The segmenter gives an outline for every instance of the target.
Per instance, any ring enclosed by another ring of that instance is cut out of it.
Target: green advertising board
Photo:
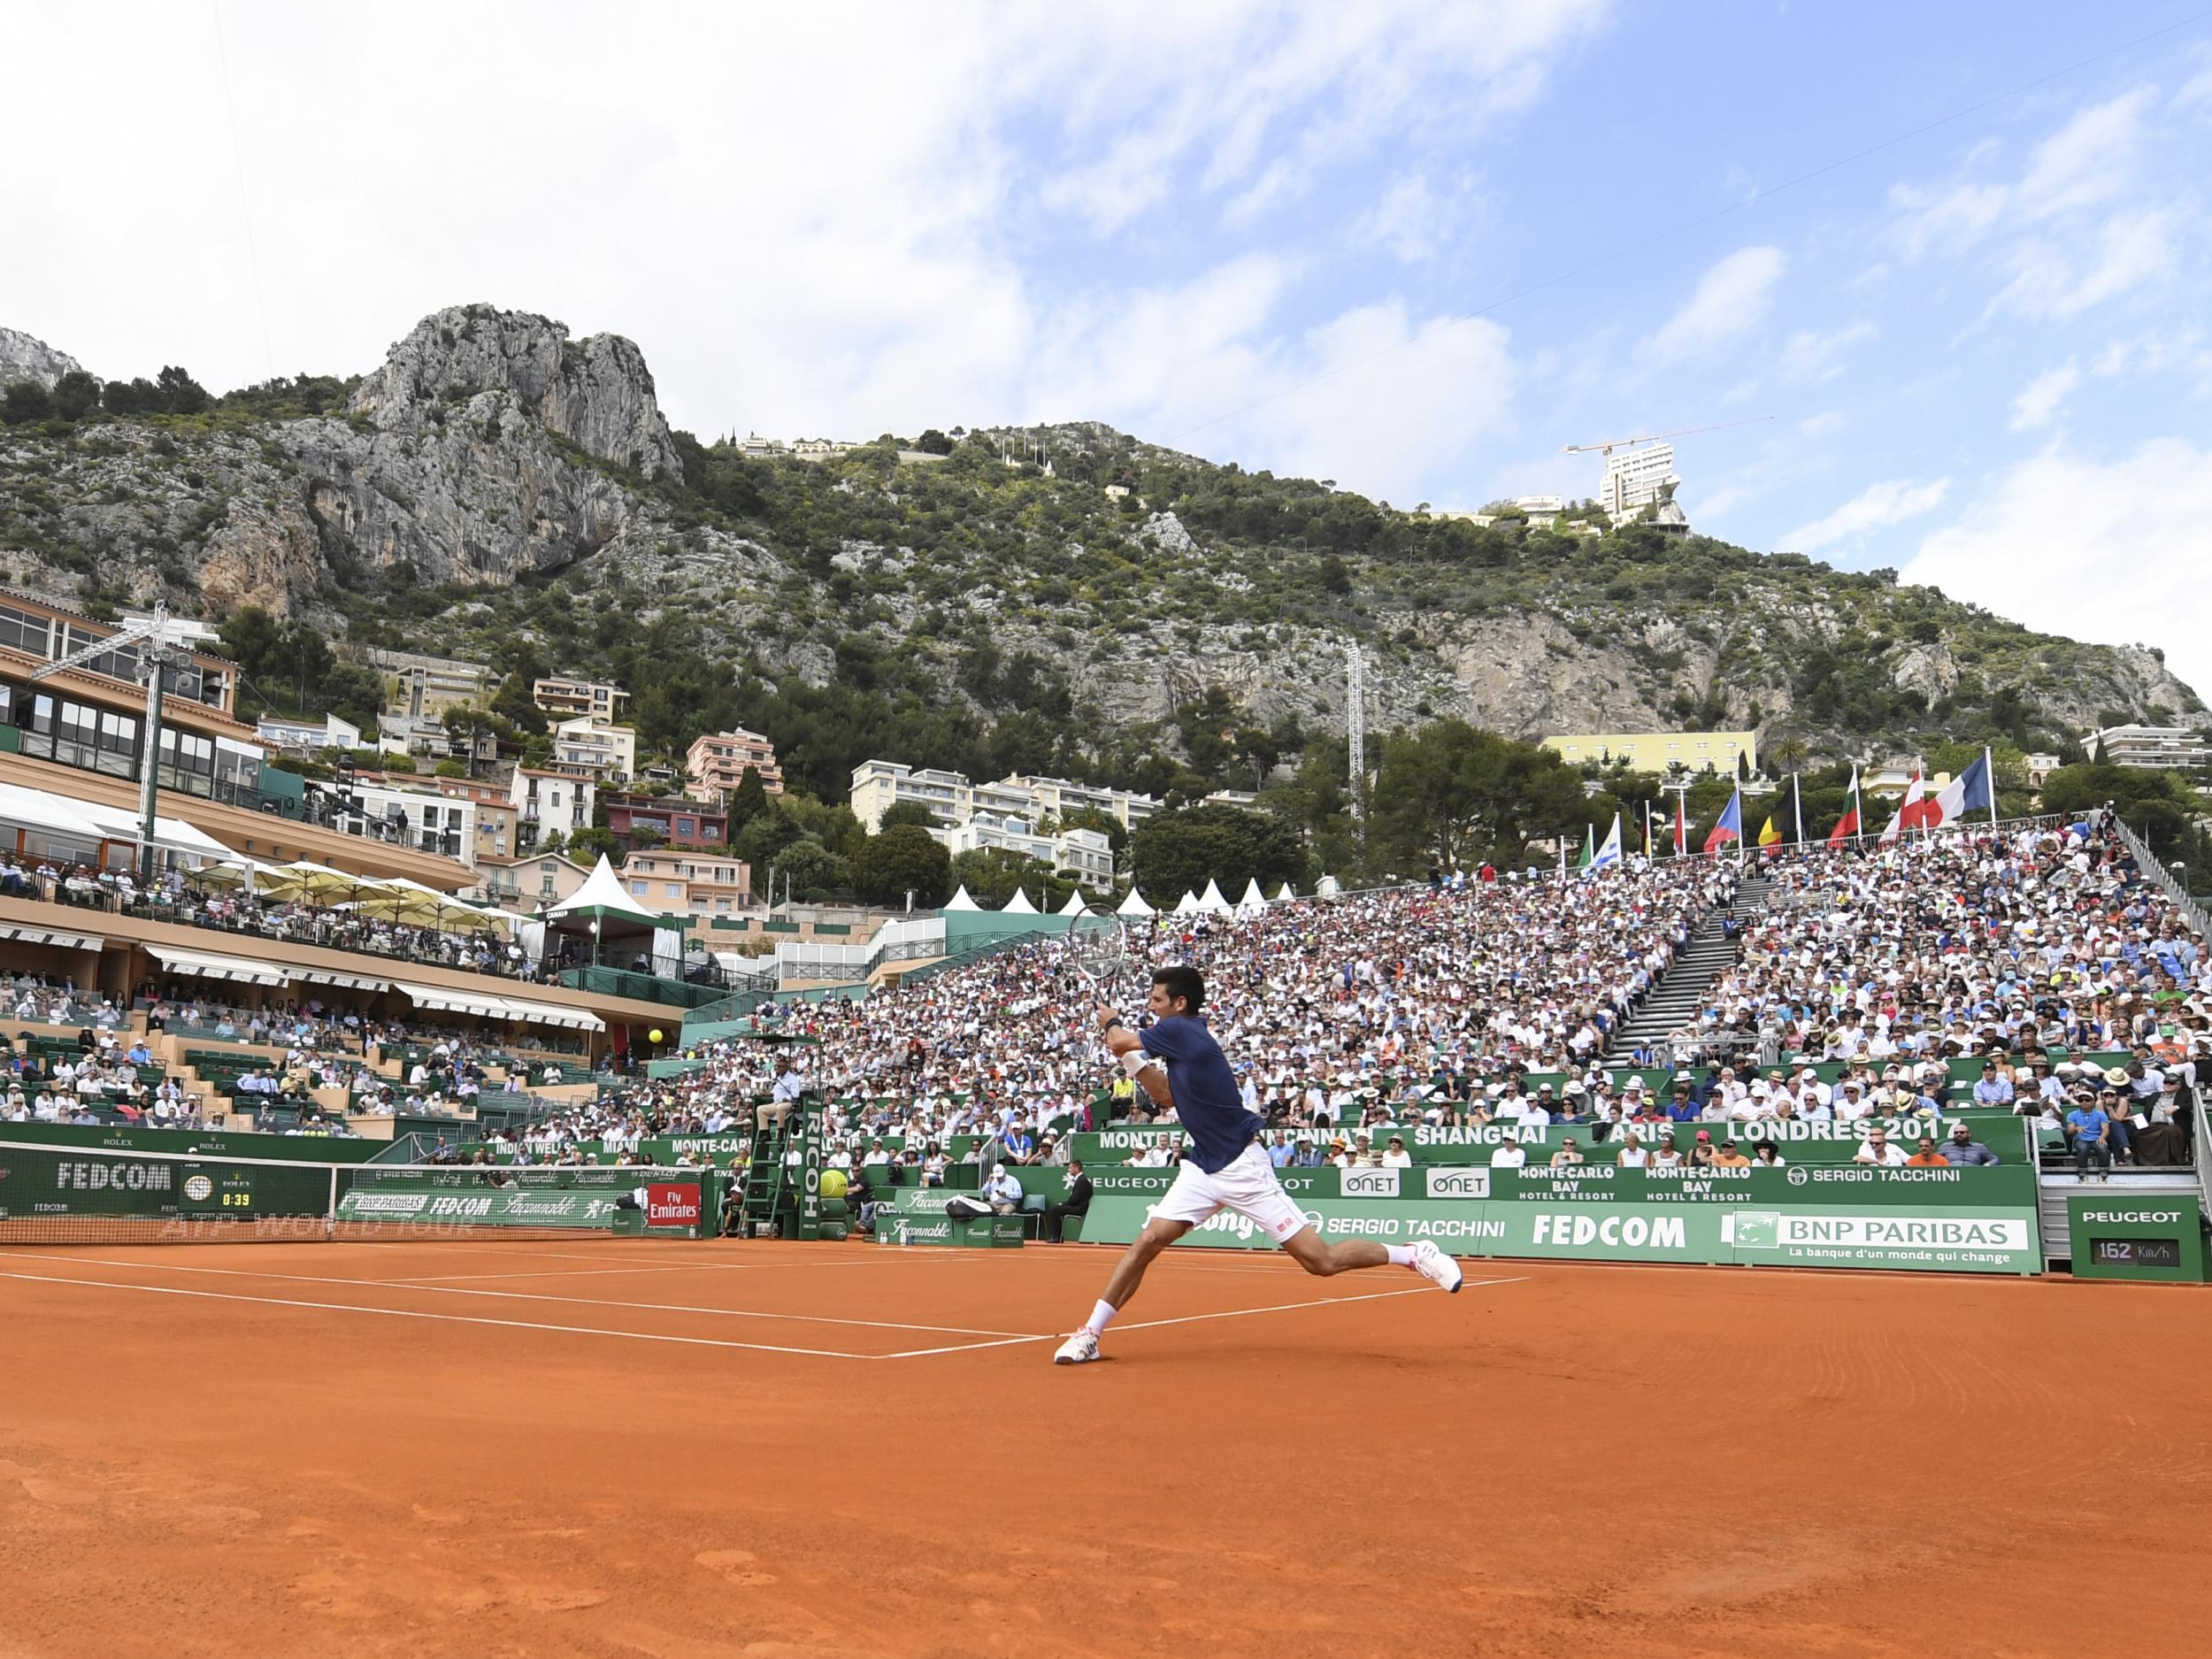
[[[962,1220],[947,1216],[941,1210],[933,1216],[876,1214],[874,1237],[878,1244],[886,1246],[1008,1248],[1024,1246],[1025,1225],[1018,1217],[991,1217]]]
[[[1785,1163],[1851,1162],[1870,1127],[1878,1126],[1909,1152],[1920,1134],[1931,1134],[1941,1144],[1953,1122],[1965,1120],[1975,1136],[2008,1164],[2027,1159],[2027,1120],[2001,1110],[1953,1113],[1937,1125],[1916,1119],[1881,1119],[1847,1124],[1797,1120],[1755,1123],[1691,1123],[1621,1126],[1634,1131],[1647,1149],[1663,1135],[1686,1156],[1703,1130],[1716,1145],[1732,1137],[1747,1154],[1761,1141],[1772,1141]],[[1481,1125],[1374,1125],[1363,1130],[1299,1130],[1287,1133],[1294,1145],[1325,1144],[1340,1136],[1349,1143],[1363,1133],[1379,1152],[1394,1134],[1402,1137],[1408,1155],[1415,1164],[1486,1164],[1509,1141],[1519,1145],[1532,1164],[1546,1163],[1571,1139],[1587,1161],[1610,1163],[1619,1150],[1620,1138],[1595,1139],[1594,1125],[1551,1125],[1532,1129],[1495,1121]],[[1179,1146],[1183,1137],[1179,1125],[1118,1128],[1071,1137],[1072,1156],[1088,1166],[1117,1167],[1154,1145]]]
[[[392,1142],[382,1139],[306,1133],[293,1135],[249,1132],[224,1132],[127,1125],[77,1125],[27,1121],[0,1123],[0,1141],[86,1148],[113,1151],[191,1155],[215,1157],[265,1159],[319,1164],[364,1163],[390,1150]]]
[[[2080,1279],[2202,1282],[2206,1277],[2200,1205],[2196,1194],[2163,1192],[2132,1195],[2125,1187],[2067,1195],[2072,1272]]]
[[[1408,1244],[1427,1240],[1458,1256],[2029,1273],[2041,1271],[2032,1171],[2025,1169],[1889,1170],[1800,1165],[1681,1179],[1615,1169],[1531,1172],[1482,1168],[1311,1171],[1312,1185],[1286,1184],[1323,1238]],[[1135,1239],[1166,1184],[1129,1178],[1171,1174],[1164,1171],[1096,1178],[1084,1240],[1121,1244]],[[1267,1237],[1246,1218],[1225,1210],[1187,1235],[1187,1242],[1228,1248],[1265,1248]],[[1379,1181],[1357,1197],[1323,1193],[1331,1178],[1397,1176],[1399,1196],[1384,1195]]]

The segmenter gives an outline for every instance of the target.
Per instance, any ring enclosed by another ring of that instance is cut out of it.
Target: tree
[[[937,817],[926,803],[910,802],[896,802],[883,812],[878,830],[879,834],[898,826],[913,826],[926,830],[937,826]]]
[[[765,870],[787,847],[799,839],[803,833],[801,826],[780,806],[772,803],[733,835],[731,844],[733,853],[758,870]]]
[[[1136,885],[1162,904],[1171,904],[1184,891],[1202,892],[1209,880],[1218,882],[1225,895],[1233,897],[1255,878],[1268,890],[1286,880],[1302,887],[1310,885],[1310,859],[1296,830],[1279,818],[1222,805],[1202,805],[1156,815],[1135,831],[1130,841],[1130,868]]]
[[[204,388],[181,365],[165,365],[158,373],[155,384],[161,399],[161,407],[170,413],[193,416],[204,411],[211,401]]]
[[[1026,892],[1032,902],[1045,912],[1057,910],[1078,887],[1075,879],[1057,873],[1050,864],[1030,856],[999,848],[979,848],[958,855],[951,859],[951,875],[979,904],[991,909],[1002,909],[1019,889]]]
[[[917,907],[933,908],[942,904],[951,891],[950,857],[946,849],[918,825],[904,823],[889,826],[867,839],[851,862],[854,882],[865,902],[886,906],[902,906],[908,891],[912,890]]]
[[[913,446],[918,451],[942,455],[951,455],[955,446],[952,440],[937,428],[925,429]]]
[[[1524,864],[1532,838],[1555,836],[1586,822],[1586,798],[1579,780],[1555,751],[1509,740],[1454,718],[1386,739],[1376,795],[1375,829],[1380,841],[1408,864],[1432,863],[1446,868],[1466,868],[1487,860],[1504,867]]]
[[[12,426],[48,419],[54,414],[53,398],[43,383],[34,380],[17,380],[8,384],[0,396],[0,419]]]
[[[74,422],[98,407],[102,388],[96,378],[81,370],[72,370],[60,376],[53,388],[52,396],[55,411],[62,418]]]
[[[849,888],[852,882],[850,863],[811,837],[803,837],[789,843],[777,856],[774,868],[779,879],[788,879],[791,893],[797,898],[818,897],[833,890]]]
[[[470,774],[467,764],[456,758],[449,757],[438,762],[434,769],[434,775],[441,778],[456,779],[465,779]]]
[[[744,769],[737,787],[733,791],[728,810],[730,833],[733,836],[768,807],[769,798],[758,769],[749,764]]]
[[[621,850],[618,841],[610,830],[597,826],[582,826],[572,831],[568,844],[569,855],[578,862],[588,865],[594,864],[602,856],[611,858]]]

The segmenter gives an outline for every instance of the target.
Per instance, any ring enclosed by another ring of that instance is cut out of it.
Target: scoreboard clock
[[[257,1213],[254,1170],[241,1167],[188,1164],[180,1185],[178,1206],[180,1214],[196,1217],[250,1218]]]
[[[2195,1194],[2159,1192],[2130,1195],[2124,1187],[2116,1191],[2107,1188],[2093,1195],[2070,1194],[2067,1201],[2073,1271],[2077,1278],[2201,1282],[2206,1276],[2200,1202]]]

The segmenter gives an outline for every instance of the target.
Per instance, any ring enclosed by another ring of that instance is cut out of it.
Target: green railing
[[[725,999],[729,994],[726,987],[673,979],[633,971],[604,967],[586,967],[564,970],[557,981],[563,987],[600,995],[618,996],[693,1010]]]

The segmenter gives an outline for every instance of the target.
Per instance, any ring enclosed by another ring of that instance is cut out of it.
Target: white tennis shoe
[[[1092,1362],[1100,1358],[1098,1337],[1094,1332],[1086,1326],[1068,1337],[1057,1349],[1054,1357],[1055,1364],[1074,1364]]]
[[[1412,1246],[1413,1259],[1409,1265],[1411,1270],[1438,1284],[1448,1292],[1455,1294],[1462,1288],[1463,1273],[1456,1260],[1441,1251],[1432,1240],[1423,1240]]]

